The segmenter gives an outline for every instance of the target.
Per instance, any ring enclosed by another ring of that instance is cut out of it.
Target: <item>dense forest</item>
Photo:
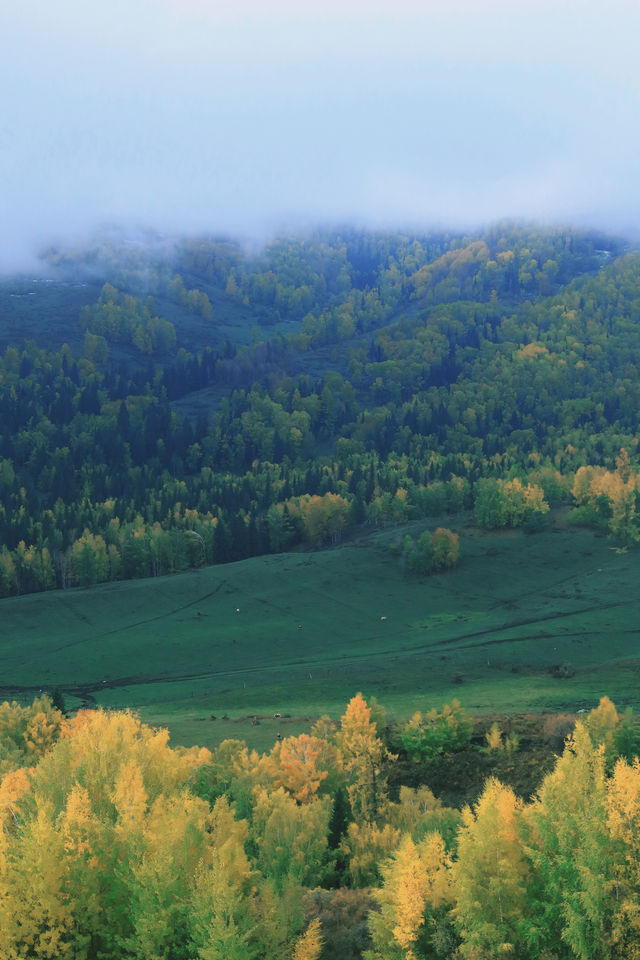
[[[224,740],[216,750],[169,748],[167,731],[150,728],[129,712],[82,711],[69,720],[45,696],[28,707],[6,703],[0,707],[0,952],[6,960],[21,958],[91,960],[379,960],[489,960],[508,955],[524,960],[629,960],[639,955],[639,863],[640,792],[639,733],[630,716],[620,717],[608,697],[581,719],[556,716],[548,727],[548,745],[561,751],[531,796],[523,798],[493,775],[474,804],[447,808],[423,782],[437,774],[438,764],[471,748],[491,765],[518,752],[518,739],[492,725],[481,744],[470,744],[473,725],[458,702],[417,714],[405,725],[388,723],[382,705],[354,695],[338,724],[323,716],[308,734],[278,740],[270,751],[260,755],[238,740]]]
[[[335,544],[351,526],[443,517],[473,511],[474,522],[486,527],[543,525],[550,506],[571,505],[568,521],[608,531],[622,547],[640,539],[637,416],[640,398],[636,361],[640,347],[640,256],[619,240],[591,233],[502,223],[479,235],[326,232],[275,241],[256,252],[222,239],[124,241],[111,236],[76,250],[47,249],[40,277],[4,281],[0,294],[0,596],[165,573],[308,545]],[[424,543],[405,546],[409,562],[428,570],[434,550]]]

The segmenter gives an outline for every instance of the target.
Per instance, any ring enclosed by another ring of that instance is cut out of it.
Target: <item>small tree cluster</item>
[[[415,541],[409,534],[405,538],[403,548],[403,554],[407,570],[415,575],[425,575],[455,566],[459,558],[459,535],[446,528],[437,528],[433,534],[425,530]]]
[[[627,451],[623,448],[616,459],[616,471],[609,471],[603,467],[583,466],[576,471],[572,492],[576,506],[569,516],[574,523],[594,527],[604,527],[620,543],[629,545],[640,540],[640,515],[638,508],[640,497],[640,476],[632,469]]]
[[[548,512],[549,506],[545,499],[542,487],[535,483],[523,483],[520,479],[504,480],[500,478],[485,478],[478,481],[474,489],[474,515],[477,523],[482,527],[493,529],[507,526],[516,527]]]

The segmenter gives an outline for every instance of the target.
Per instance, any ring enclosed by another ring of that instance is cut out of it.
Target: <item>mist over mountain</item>
[[[635,48],[640,16],[635,4],[521,2],[515,10],[498,0],[483,5],[400,2],[390,12],[383,4],[305,4],[303,11],[283,0],[269,6],[158,2],[82,4],[66,0],[52,8],[41,0],[29,0],[0,15],[5,49],[0,72],[7,97],[0,141],[1,218],[0,265],[5,272],[27,265],[35,249],[54,241],[72,241],[106,222],[185,233],[203,231],[263,238],[282,228],[297,230],[314,223],[352,222],[367,226],[471,228],[506,216],[597,226],[629,233],[635,229],[640,198],[636,173],[639,70]]]

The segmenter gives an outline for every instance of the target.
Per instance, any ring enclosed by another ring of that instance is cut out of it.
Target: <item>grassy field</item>
[[[355,691],[375,695],[397,719],[458,697],[470,713],[589,709],[606,692],[620,707],[639,705],[640,638],[637,552],[617,553],[609,541],[586,532],[551,529],[541,534],[462,532],[462,559],[457,570],[422,581],[407,579],[391,546],[403,538],[404,528],[376,532],[332,550],[263,557],[171,577],[48,593],[0,601],[0,698],[30,699],[42,689],[62,688],[69,706],[135,707],[147,721],[169,725],[175,743],[212,745],[229,736],[244,739],[261,749],[271,746],[279,729],[285,735],[302,731],[322,712],[338,717]],[[553,668],[570,663],[574,675],[560,679]]]

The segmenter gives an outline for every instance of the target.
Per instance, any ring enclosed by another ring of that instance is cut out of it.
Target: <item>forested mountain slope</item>
[[[297,543],[334,543],[348,525],[423,518],[474,508],[477,521],[487,527],[541,522],[550,504],[574,501],[573,520],[608,529],[623,544],[637,540],[637,414],[640,398],[636,361],[640,344],[640,257],[617,240],[588,233],[500,224],[481,235],[410,236],[347,231],[281,239],[253,254],[234,242],[213,239],[124,241],[111,237],[78,250],[48,250],[42,276],[5,281],[0,292],[0,595],[165,573],[289,548]]]

